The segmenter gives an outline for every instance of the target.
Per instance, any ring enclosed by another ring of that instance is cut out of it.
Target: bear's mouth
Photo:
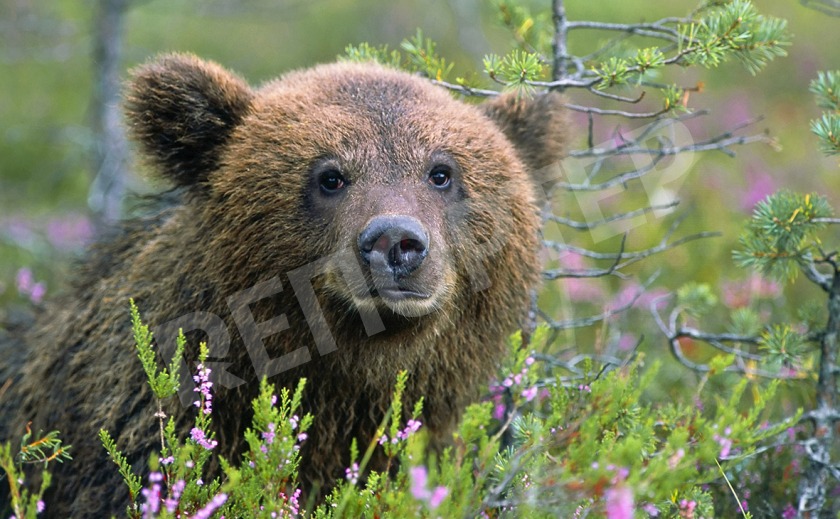
[[[431,298],[430,294],[410,289],[397,286],[398,287],[386,287],[378,288],[377,291],[378,295],[383,299],[391,301],[423,300]]]

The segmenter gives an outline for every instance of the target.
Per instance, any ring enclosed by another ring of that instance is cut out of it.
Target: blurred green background
[[[35,298],[61,290],[71,258],[91,234],[87,196],[93,173],[92,95],[94,2],[74,0],[1,0],[0,5],[0,287],[0,305],[33,299],[33,285],[40,282]],[[729,256],[754,202],[780,187],[821,193],[838,205],[838,161],[819,154],[807,124],[819,114],[807,88],[817,70],[840,68],[840,20],[807,8],[794,0],[755,1],[760,13],[787,19],[794,38],[788,57],[776,60],[755,78],[734,62],[714,70],[682,69],[671,73],[670,80],[686,85],[705,84],[702,92],[690,95],[690,107],[710,110],[711,114],[689,124],[696,139],[712,136],[760,115],[764,118],[745,133],[769,132],[777,145],[756,144],[735,148],[735,159],[718,152],[699,154],[674,194],[682,200],[679,211],[688,213],[682,231],[719,230],[723,236],[691,244],[651,259],[639,269],[640,279],[656,269],[663,270],[656,285],[669,291],[692,279],[718,284],[746,276],[735,268]],[[288,70],[335,59],[347,45],[365,41],[395,47],[418,28],[438,42],[439,53],[456,63],[456,76],[481,69],[481,57],[488,52],[505,53],[511,46],[511,35],[499,24],[494,2],[473,0],[382,1],[304,0],[152,0],[131,2],[125,21],[123,72],[162,51],[190,51],[234,69],[256,85]],[[608,2],[569,0],[566,8],[570,19],[631,23],[687,14],[697,3],[690,1],[633,0]],[[646,226],[634,230],[629,245],[637,248],[656,242],[673,219],[648,216]],[[571,51],[588,54],[611,34],[579,31],[571,35]],[[599,137],[608,138],[616,124],[629,131],[639,124],[616,118],[600,121]],[[586,93],[572,92],[571,97],[580,104],[615,107]],[[574,117],[575,149],[584,145],[585,117]],[[595,280],[596,290],[620,293],[623,284],[615,280]],[[151,189],[139,175],[128,170],[130,189],[141,193]],[[564,238],[591,245],[591,237],[564,231]],[[798,300],[812,296],[805,283],[792,289]],[[638,109],[657,108],[657,97],[652,93]],[[631,209],[638,199],[623,204],[619,197],[612,209]],[[550,0],[529,3],[536,9],[550,9]],[[617,248],[614,240],[599,245],[605,250]]]

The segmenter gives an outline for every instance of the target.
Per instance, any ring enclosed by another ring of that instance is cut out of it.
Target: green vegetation
[[[317,507],[302,495],[297,479],[298,449],[313,418],[296,414],[304,380],[294,392],[262,385],[241,465],[220,461],[224,476],[204,482],[213,456],[212,394],[207,386],[199,394],[195,427],[182,439],[166,416],[166,400],[178,391],[177,363],[163,371],[135,308],[132,315],[139,355],[159,405],[161,449],[144,474],[134,473],[105,429],[100,438],[130,490],[129,517],[219,516],[406,517],[805,517],[811,508],[836,514],[837,470],[837,340],[840,297],[832,205],[836,205],[836,155],[840,150],[840,72],[823,72],[839,44],[835,20],[791,2],[756,6],[744,0],[669,3],[633,2],[564,4],[501,0],[470,13],[452,3],[449,22],[430,25],[428,4],[332,3],[310,15],[302,3],[254,2],[246,8],[217,0],[196,14],[187,1],[135,5],[127,17],[127,67],[160,50],[183,48],[226,63],[256,81],[283,69],[330,59],[375,60],[422,74],[458,95],[484,97],[513,88],[528,96],[550,88],[568,95],[575,135],[560,182],[544,186],[553,201],[546,206],[546,285],[534,310],[543,324],[511,339],[511,353],[484,401],[469,408],[449,447],[439,457],[426,455],[423,424],[395,420],[404,404],[418,415],[422,402],[403,402],[399,377],[392,412],[382,425],[382,447],[394,462],[392,474],[365,473],[365,464],[378,444],[346,446],[353,459],[345,480]],[[27,19],[33,24],[14,24],[0,73],[11,80],[0,87],[6,129],[0,167],[0,303],[4,308],[36,303],[61,284],[63,261],[77,253],[93,231],[84,211],[93,142],[84,120],[90,61],[82,50],[63,51],[54,29],[62,27],[73,45],[81,45],[91,22],[81,2],[62,1],[45,7],[2,7],[6,20]],[[25,437],[16,456],[7,443],[0,451],[16,517],[35,517],[49,481],[48,462],[70,459],[55,433]],[[482,36],[466,42],[458,36],[467,19]],[[691,143],[672,141],[674,128],[688,128]],[[226,41],[207,41],[214,27],[225,27]],[[482,21],[494,17],[507,32],[500,33]],[[674,214],[673,194],[682,198],[682,217]],[[46,467],[32,476],[24,469],[32,463]],[[196,376],[206,381],[205,352]],[[765,113],[769,134],[754,124]],[[722,232],[722,239],[707,239],[708,230]],[[823,113],[816,116],[808,89]],[[416,34],[401,43],[394,34]]]

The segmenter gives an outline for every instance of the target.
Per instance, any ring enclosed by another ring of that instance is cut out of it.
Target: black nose
[[[428,236],[420,222],[411,216],[390,215],[377,217],[370,221],[368,225],[359,235],[358,242],[361,257],[373,270],[390,272],[396,277],[404,277],[419,268],[428,252],[429,241]]]

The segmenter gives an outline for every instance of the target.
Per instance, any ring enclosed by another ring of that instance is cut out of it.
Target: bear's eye
[[[347,182],[339,171],[332,169],[319,174],[319,184],[322,191],[326,194],[332,194],[336,193],[347,186]]]
[[[439,189],[445,189],[449,187],[451,183],[451,172],[448,166],[439,165],[433,168],[429,175],[428,180],[433,186]]]

